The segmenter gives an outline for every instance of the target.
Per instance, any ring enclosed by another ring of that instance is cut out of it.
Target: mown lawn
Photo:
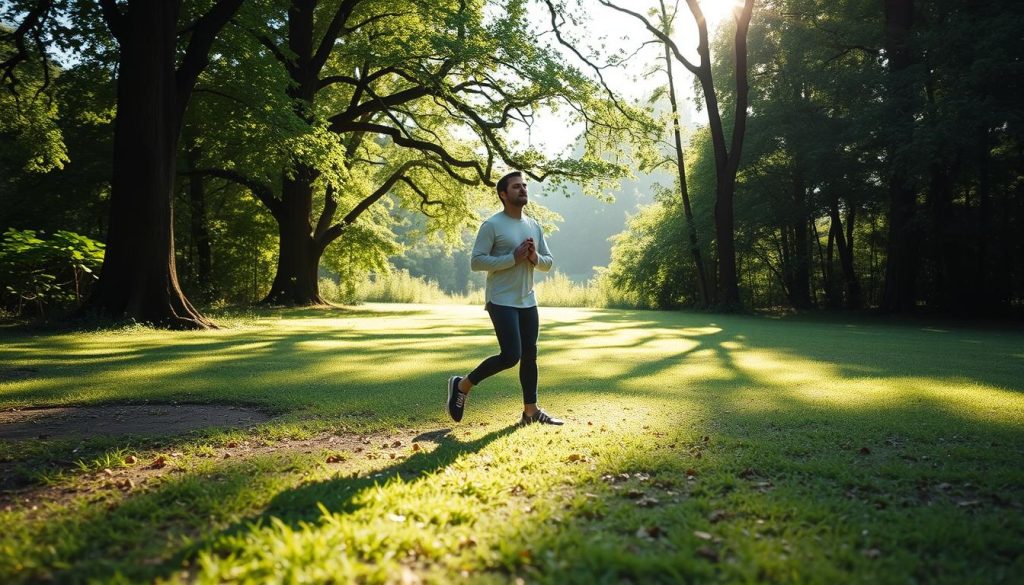
[[[182,436],[0,441],[6,504],[0,514],[0,582],[72,581],[306,582],[435,582],[650,583],[655,582],[1020,583],[1024,565],[1024,332],[843,319],[786,319],[657,312],[541,308],[541,406],[568,420],[564,428],[516,427],[521,400],[515,372],[504,373],[475,389],[462,424],[452,424],[442,412],[446,377],[467,371],[495,348],[489,322],[480,307],[369,305],[350,309],[308,310],[222,318],[231,327],[203,334],[138,329],[89,333],[0,333],[0,370],[33,372],[0,381],[0,410],[47,405],[214,403],[258,406],[276,418],[249,429],[196,431]],[[137,469],[133,486],[103,480]],[[159,476],[144,470],[163,457]]]

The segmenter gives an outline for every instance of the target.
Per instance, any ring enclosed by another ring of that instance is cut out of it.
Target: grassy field
[[[477,306],[366,305],[350,309],[298,310],[220,319],[230,327],[212,332],[167,332],[140,328],[90,333],[0,332],[0,410],[57,405],[209,403],[256,406],[275,418],[243,429],[211,429],[168,437],[8,440],[0,442],[3,507],[0,511],[0,582],[75,581],[299,582],[648,583],[656,582],[911,583],[1020,583],[1024,562],[1024,332],[879,321],[728,316],[660,312],[541,308],[541,406],[568,421],[564,427],[516,427],[521,399],[515,372],[504,372],[473,391],[463,423],[453,425],[442,412],[446,377],[467,371],[495,348],[487,314]]]

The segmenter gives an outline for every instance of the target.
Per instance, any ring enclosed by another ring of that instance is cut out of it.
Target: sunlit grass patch
[[[467,372],[496,349],[487,314],[478,306],[369,305],[352,308],[266,312],[237,327],[202,333],[133,330],[35,335],[3,334],[0,361],[32,373],[0,382],[0,408],[127,401],[246,404],[278,415],[253,429],[217,430],[164,438],[140,437],[0,442],[0,469],[20,477],[19,491],[3,494],[0,581],[99,580],[414,582],[642,582],[1007,582],[1024,571],[1024,381],[1021,333],[859,323],[592,309],[541,308],[540,402],[567,426],[518,428],[520,397],[515,371],[500,374],[473,390],[464,423],[453,425],[442,412],[446,377]],[[130,471],[139,480],[132,486],[119,485]],[[162,455],[167,467],[147,469]],[[330,437],[349,436],[343,449]]]

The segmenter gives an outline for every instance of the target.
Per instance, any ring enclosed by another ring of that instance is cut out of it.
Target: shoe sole
[[[451,410],[451,404],[453,393],[455,390],[455,381],[458,376],[453,376],[449,378],[447,385],[447,398],[445,406],[445,410],[447,414],[450,418],[456,422],[460,422],[461,419],[456,419]]]

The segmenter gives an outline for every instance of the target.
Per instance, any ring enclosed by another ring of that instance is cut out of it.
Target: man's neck
[[[523,208],[512,205],[505,205],[503,210],[505,214],[515,219],[521,219]]]

